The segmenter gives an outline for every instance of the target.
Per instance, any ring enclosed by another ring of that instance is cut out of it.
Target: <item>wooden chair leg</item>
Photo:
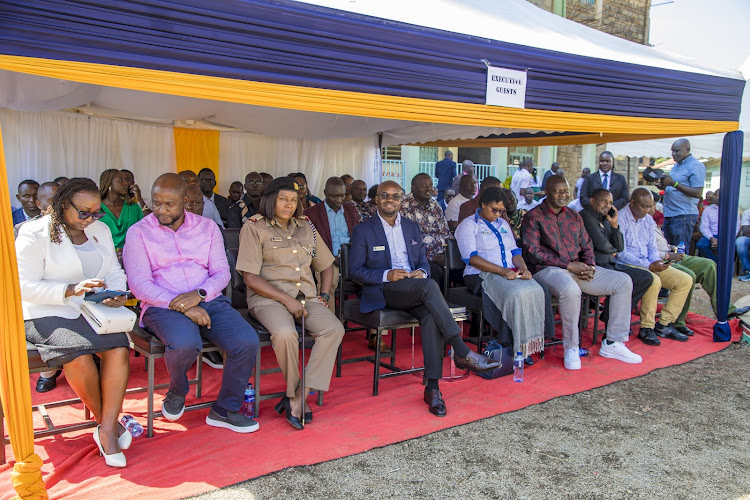
[[[154,373],[155,369],[153,356],[149,355],[145,356],[147,364],[147,383],[148,387],[147,394],[147,437],[149,438],[153,437],[154,406]]]

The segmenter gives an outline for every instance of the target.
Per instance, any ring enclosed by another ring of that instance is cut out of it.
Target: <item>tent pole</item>
[[[731,295],[731,289],[734,266],[735,243],[742,160],[743,141],[744,135],[742,131],[734,131],[726,134],[723,143],[720,173],[719,231],[717,256],[718,260],[718,270],[717,308],[715,312],[718,322],[714,326],[714,342],[727,342],[731,340],[731,331],[727,322],[728,311]]]

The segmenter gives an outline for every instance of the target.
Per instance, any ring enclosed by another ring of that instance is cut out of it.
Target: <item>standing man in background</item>
[[[614,159],[612,153],[608,151],[603,151],[599,157],[599,167],[598,171],[591,174],[586,177],[579,193],[580,202],[583,207],[587,206],[594,191],[601,188],[606,189],[612,194],[614,207],[619,211],[629,203],[629,192],[627,182],[624,176],[613,171]]]
[[[445,210],[446,206],[444,199],[445,190],[450,188],[453,183],[453,179],[457,174],[457,165],[455,161],[453,161],[453,153],[449,150],[445,152],[444,159],[435,164],[435,176],[438,180],[437,187],[438,192],[437,201],[443,210]]]
[[[532,188],[533,179],[532,172],[534,168],[534,161],[530,158],[524,158],[521,163],[517,171],[513,174],[510,186],[511,191],[515,194],[517,201],[523,198],[521,191],[523,189]]]
[[[676,140],[672,145],[671,150],[673,159],[676,163],[671,170],[669,174],[660,180],[659,187],[664,190],[663,202],[664,214],[663,232],[669,243],[676,246],[682,243],[689,245],[692,238],[693,229],[698,219],[698,200],[702,197],[706,173],[705,166],[690,153],[690,142],[685,138]]]
[[[198,175],[199,185],[204,197],[204,205],[208,206],[213,205],[216,209],[222,222],[221,227],[226,226],[228,219],[228,213],[232,203],[226,198],[213,192],[216,186],[216,178],[214,172],[209,168],[202,168]]]
[[[552,175],[556,175],[558,172],[559,167],[560,169],[559,163],[555,162],[553,162],[549,170],[544,174],[541,186],[541,190],[544,191],[546,184],[547,181]]]
[[[586,178],[590,173],[590,169],[587,167],[582,169],[580,178],[576,181],[574,191],[574,198],[576,199],[580,197],[581,189]]]

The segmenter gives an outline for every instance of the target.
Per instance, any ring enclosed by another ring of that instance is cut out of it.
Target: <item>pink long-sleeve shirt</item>
[[[182,226],[176,231],[162,225],[152,213],[128,229],[123,254],[123,262],[127,273],[129,288],[142,303],[143,314],[151,306],[167,308],[174,297],[198,289],[204,289],[207,295],[205,301],[210,301],[221,295],[230,278],[229,268],[224,248],[223,239],[218,226],[210,219],[186,212]]]

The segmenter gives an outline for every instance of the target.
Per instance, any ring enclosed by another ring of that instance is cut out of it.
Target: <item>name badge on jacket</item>
[[[373,251],[377,252],[378,251],[385,251],[385,246],[375,246],[374,248],[373,246]]]

